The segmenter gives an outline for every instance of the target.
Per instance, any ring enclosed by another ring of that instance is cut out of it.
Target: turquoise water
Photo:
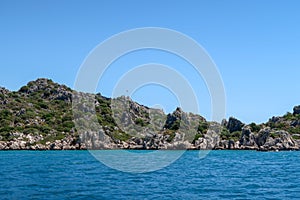
[[[39,152],[29,151],[1,151],[0,156],[0,199],[300,199],[300,152],[266,152],[244,151],[212,151],[203,159],[199,159],[197,151],[188,151],[175,162],[167,167],[155,172],[139,174],[121,172],[107,167],[98,161],[87,151],[43,151]]]

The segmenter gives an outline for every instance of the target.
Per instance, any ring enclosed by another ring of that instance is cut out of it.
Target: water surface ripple
[[[179,159],[171,165],[155,172],[140,174],[126,173],[110,169],[98,161],[87,151],[1,151],[0,156],[1,169],[0,174],[0,199],[125,199],[225,199],[300,199],[300,152],[266,152],[244,151],[211,151],[205,159],[199,159],[199,151],[188,151]]]

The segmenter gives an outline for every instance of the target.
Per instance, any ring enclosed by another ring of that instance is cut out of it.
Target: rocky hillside
[[[74,100],[73,91],[66,86],[55,83],[47,78],[29,82],[26,86],[21,87],[19,91],[11,91],[0,87],[0,150],[20,149],[37,150],[90,149],[213,149],[249,149],[265,151],[282,150],[300,150],[300,106],[294,107],[293,112],[280,117],[272,117],[268,122],[261,124],[246,124],[232,117],[227,120],[223,120],[222,124],[207,121],[201,116],[185,112],[178,108],[173,112],[167,115],[158,109],[152,109],[134,102],[129,97],[121,97],[114,100],[95,94],[95,108],[97,124],[97,130],[85,131],[80,127],[89,127],[91,122],[87,119],[76,119],[76,113],[72,112],[72,99]],[[81,104],[82,113],[88,108]],[[76,129],[74,122],[78,125]]]

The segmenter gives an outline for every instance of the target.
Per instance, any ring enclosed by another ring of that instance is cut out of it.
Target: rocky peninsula
[[[208,121],[200,115],[185,112],[178,107],[173,113],[166,114],[161,110],[146,107],[137,103],[126,97],[120,97],[117,102],[126,103],[129,109],[125,112],[115,106],[114,99],[107,98],[99,94],[95,94],[95,113],[99,126],[98,130],[84,131],[80,127],[89,126],[89,119],[76,118],[77,113],[72,111],[72,101],[76,92],[64,85],[56,83],[49,79],[42,78],[30,82],[16,91],[10,91],[0,86],[0,150],[72,150],[95,149],[184,149],[196,150],[213,149],[251,150],[266,151],[300,150],[300,106],[295,106],[292,112],[279,117],[271,117],[266,123],[258,124],[246,124],[235,118],[231,117],[220,124]],[[87,110],[87,106],[82,104],[80,109]]]

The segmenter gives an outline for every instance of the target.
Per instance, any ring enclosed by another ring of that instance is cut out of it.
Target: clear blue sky
[[[17,90],[31,80],[41,77],[46,77],[63,84],[73,87],[77,72],[84,59],[93,48],[101,42],[111,36],[125,30],[142,27],[161,27],[173,29],[183,33],[193,38],[206,49],[216,64],[222,77],[226,91],[227,101],[227,117],[234,116],[245,122],[264,122],[274,115],[281,115],[288,111],[292,111],[293,106],[300,104],[300,84],[298,83],[300,74],[300,1],[282,0],[248,0],[243,1],[223,0],[192,1],[156,0],[143,1],[137,0],[120,1],[111,0],[101,1],[33,0],[20,1],[10,0],[0,0],[0,85],[12,90]],[[150,51],[144,53],[138,52],[114,63],[128,67],[150,62],[164,63],[179,69],[183,61],[171,55]],[[161,104],[169,111],[176,105],[175,98],[162,89],[153,87],[142,89],[135,94],[134,98],[148,105]],[[209,97],[201,79],[198,83],[191,74],[188,78],[193,86],[199,87],[202,92],[197,94],[201,101],[200,110],[202,115],[208,117],[210,113]],[[103,85],[99,83],[99,91],[105,95],[109,95],[112,87],[109,83]],[[148,93],[155,90],[159,93],[161,98],[150,98]]]

